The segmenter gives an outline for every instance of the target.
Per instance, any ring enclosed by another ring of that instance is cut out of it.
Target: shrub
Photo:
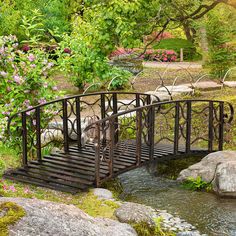
[[[30,108],[35,105],[46,102],[48,100],[55,98],[55,92],[56,88],[49,78],[51,72],[54,65],[53,61],[49,60],[48,56],[41,48],[35,48],[23,51],[19,49],[19,45],[15,36],[5,36],[0,38],[0,88],[0,132],[1,130],[0,137],[5,135],[6,124],[9,117],[14,114],[24,109]]]
[[[102,53],[99,48],[95,47],[89,46],[89,42],[80,37],[76,35],[68,36],[70,35],[65,35],[63,41],[60,42],[59,47],[57,51],[58,59],[58,64],[61,70],[65,72],[69,76],[72,81],[74,85],[80,89],[84,89],[86,85],[94,83],[100,83],[107,82],[111,81],[114,77],[119,77],[119,81],[114,81],[111,87],[114,89],[123,88],[131,75],[131,73],[110,65],[108,62],[108,58]]]

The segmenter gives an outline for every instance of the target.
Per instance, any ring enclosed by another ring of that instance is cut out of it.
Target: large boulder
[[[22,235],[33,236],[37,235],[46,236],[46,235],[55,236],[110,236],[110,235],[117,236],[136,236],[137,234],[133,228],[129,225],[113,220],[102,218],[94,218],[88,215],[78,208],[72,205],[68,205],[39,200],[35,199],[15,198],[8,198],[2,197],[0,200],[0,204],[4,202],[13,202],[20,206],[24,208],[26,215],[13,225],[9,227],[9,236]]]
[[[181,171],[179,175],[178,180],[182,182],[187,180],[189,177],[196,178],[199,176],[203,179],[202,180],[208,183],[212,183],[214,192],[215,191],[221,196],[236,197],[236,151],[220,151],[209,154],[200,161],[200,162],[193,165],[184,170]]]

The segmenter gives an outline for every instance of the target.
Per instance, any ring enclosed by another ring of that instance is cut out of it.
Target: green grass
[[[21,158],[19,154],[13,149],[8,147],[2,143],[0,143],[0,196],[7,197],[14,197],[33,198],[55,202],[67,204],[72,204],[83,210],[90,215],[95,217],[98,216],[110,218],[114,218],[113,214],[115,209],[119,206],[115,203],[110,201],[100,200],[90,191],[86,192],[80,192],[76,194],[65,193],[31,185],[24,184],[19,182],[15,182],[2,178],[3,172],[10,168],[15,168],[21,165]]]
[[[161,40],[161,42],[154,45],[153,48],[156,49],[160,49],[173,50],[179,54],[180,54],[180,49],[183,48],[184,52],[184,59],[187,60],[198,60],[202,58],[196,53],[196,49],[194,45],[189,41],[185,39],[177,38],[168,38],[170,39],[165,39]]]

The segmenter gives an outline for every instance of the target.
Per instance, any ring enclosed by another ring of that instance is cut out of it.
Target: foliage
[[[1,13],[0,18],[0,35],[6,35],[13,34],[17,36],[20,41],[28,39],[27,38],[24,31],[20,26],[25,19],[31,19],[35,17],[34,13],[37,12],[43,16],[40,19],[41,29],[44,29],[45,33],[43,36],[43,40],[51,39],[50,31],[57,29],[59,34],[69,31],[70,22],[68,16],[72,10],[68,5],[71,0],[53,0],[49,1],[43,0],[23,0],[25,1],[17,0],[12,1],[8,0],[5,0],[0,2]]]
[[[120,118],[119,124],[120,123],[119,131],[120,139],[123,140],[136,139],[136,131],[137,133],[136,126],[136,119],[133,117],[123,116],[125,117]]]
[[[118,89],[123,88],[126,83],[131,75],[129,72],[120,69],[116,67],[109,66],[108,60],[106,54],[101,52],[101,48],[96,46],[95,39],[88,40],[87,35],[87,30],[92,32],[93,30],[92,26],[81,22],[81,26],[81,30],[71,36],[65,34],[63,41],[61,41],[59,45],[61,47],[57,50],[58,60],[58,64],[61,70],[68,74],[76,87],[83,89],[88,84],[93,84],[99,82],[104,82],[111,81],[115,77],[120,78],[113,81],[111,85],[112,89]],[[82,28],[83,24],[85,28]]]
[[[55,63],[47,57],[49,56],[40,48],[33,48],[25,52],[19,49],[19,45],[15,36],[5,36],[0,38],[0,76],[1,80],[0,93],[0,108],[1,112],[0,117],[0,128],[1,132],[0,136],[4,136],[6,129],[6,124],[9,117],[23,109],[31,108],[32,106],[43,103],[55,97],[54,91],[57,89],[49,78]]]
[[[210,68],[211,74],[217,78],[221,78],[222,79],[226,72],[235,64],[236,52],[232,50],[227,45],[227,41],[228,43],[230,39],[229,34],[228,27],[222,19],[220,19],[218,15],[214,14],[209,14],[208,17],[206,25],[208,41],[209,43],[209,60],[208,65]]]
[[[202,180],[203,179],[199,176],[196,178],[190,177],[183,183],[183,187],[187,189],[189,189],[195,191],[205,190],[209,191],[213,188],[212,187],[211,183],[208,183]]]
[[[25,16],[22,17],[22,22],[21,27],[23,30],[26,37],[26,39],[22,41],[22,43],[37,44],[39,40],[42,40],[44,33],[44,31],[42,21],[43,15],[38,11],[40,10],[33,10],[32,13],[32,15],[28,18]]]
[[[158,49],[173,50],[178,53],[180,53],[180,49],[183,48],[184,55],[184,59],[186,60],[190,60],[197,56],[196,53],[196,49],[193,43],[187,40],[179,38],[172,38],[168,39],[164,39],[162,40],[158,43],[153,46],[154,49]]]
[[[26,214],[23,208],[19,206],[15,203],[11,202],[5,202],[0,204],[0,213],[4,214],[0,219],[0,235],[3,236],[7,236],[8,234],[8,227],[13,224],[17,222],[20,219]]]

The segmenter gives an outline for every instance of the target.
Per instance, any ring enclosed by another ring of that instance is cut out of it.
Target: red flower
[[[30,50],[30,49],[29,45],[23,45],[22,47],[22,51],[27,52]]]
[[[65,48],[63,51],[64,53],[71,54],[71,50],[69,48]]]

